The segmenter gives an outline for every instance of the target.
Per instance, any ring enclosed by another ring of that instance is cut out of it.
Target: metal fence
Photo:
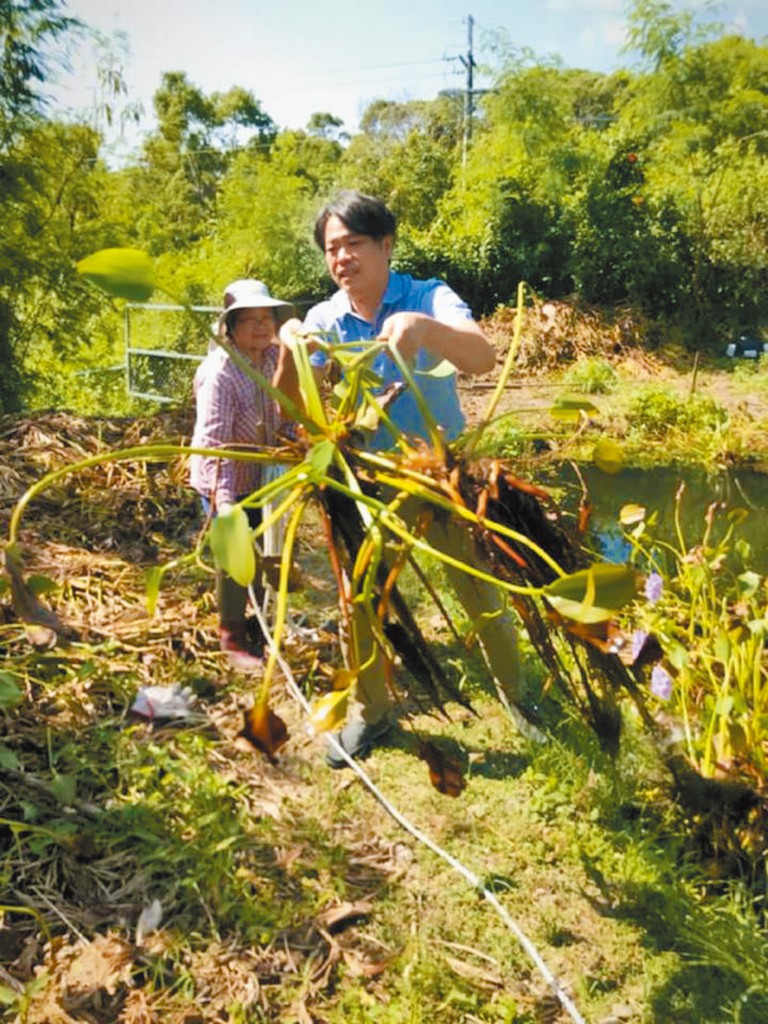
[[[124,312],[125,367],[127,391],[129,395],[162,403],[181,402],[191,397],[194,372],[207,353],[212,342],[216,315],[221,311],[217,306],[189,306],[147,303],[127,303]]]

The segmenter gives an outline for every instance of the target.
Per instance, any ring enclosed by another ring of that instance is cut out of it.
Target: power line
[[[369,64],[352,67],[347,66],[343,68],[318,70],[304,72],[302,77],[326,77],[338,74],[346,74],[350,72],[360,72],[372,70],[385,70],[403,67],[409,67],[442,63],[446,58],[442,57],[427,60],[400,62],[373,65]]]

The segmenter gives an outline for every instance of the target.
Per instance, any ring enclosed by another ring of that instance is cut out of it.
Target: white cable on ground
[[[576,1024],[587,1024],[579,1011],[543,959],[534,944],[526,935],[499,900],[496,895],[482,884],[481,878],[439,845],[404,816],[384,795],[358,762],[351,757],[332,733],[327,733],[326,739],[335,755],[339,755],[356,774],[388,814],[406,831],[447,863],[471,885],[493,907],[532,961],[563,1008]],[[286,678],[289,691],[307,715],[311,715],[311,707],[295,680],[290,667],[279,651],[275,651],[276,659]],[[251,600],[269,647],[274,650],[271,634],[252,587],[248,587]]]

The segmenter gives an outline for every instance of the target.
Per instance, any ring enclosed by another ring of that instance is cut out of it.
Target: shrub
[[[589,357],[576,363],[567,373],[564,379],[565,385],[570,389],[587,394],[604,394],[612,392],[616,387],[618,382],[617,375],[612,365],[605,359]]]
[[[727,423],[727,411],[711,397],[702,395],[680,395],[671,390],[649,386],[640,388],[629,404],[628,417],[631,432],[641,432],[653,438],[665,438],[671,430],[690,432],[721,430]]]

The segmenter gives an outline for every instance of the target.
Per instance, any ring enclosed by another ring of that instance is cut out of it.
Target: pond
[[[747,566],[762,574],[768,574],[768,474],[747,470],[708,472],[704,469],[685,467],[626,468],[616,475],[607,474],[593,465],[580,465],[577,470],[566,465],[560,468],[556,486],[565,488],[564,507],[576,515],[582,491],[579,475],[583,478],[593,508],[589,540],[601,556],[609,561],[624,562],[632,551],[619,522],[620,508],[629,503],[645,506],[648,515],[656,514],[653,536],[679,547],[676,535],[676,494],[684,484],[680,502],[680,525],[686,550],[702,541],[706,525],[705,517],[711,502],[721,503],[712,531],[712,544],[721,541],[737,509],[742,511],[743,521],[736,527],[735,538],[745,541],[752,547]]]

